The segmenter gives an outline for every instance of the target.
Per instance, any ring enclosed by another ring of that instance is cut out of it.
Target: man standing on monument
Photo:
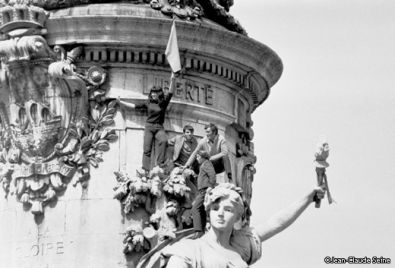
[[[163,126],[165,119],[166,110],[173,95],[175,84],[175,79],[178,74],[172,73],[169,89],[166,93],[159,87],[154,87],[150,90],[147,101],[142,104],[129,103],[118,98],[117,101],[121,106],[128,109],[145,108],[147,111],[147,116],[144,131],[142,165],[142,172],[147,175],[151,168],[151,154],[155,140],[156,162],[156,164],[160,166],[165,163],[165,157],[167,141],[167,136]]]
[[[214,167],[215,171],[217,175],[217,183],[228,182],[229,178],[230,171],[226,167],[228,159],[228,149],[225,138],[218,134],[218,129],[216,125],[212,123],[205,126],[206,136],[200,140],[195,150],[189,158],[184,167],[190,167],[195,159],[198,152],[202,150],[209,152],[210,157],[209,159],[212,163]]]
[[[206,219],[207,217],[204,205],[204,201],[206,193],[209,188],[214,188],[216,184],[216,174],[213,165],[211,161],[209,161],[210,156],[207,151],[202,150],[197,152],[196,158],[200,166],[197,181],[197,186],[198,192],[193,204],[192,208],[193,224],[194,231],[198,232],[197,236],[200,237],[204,233],[206,224]]]

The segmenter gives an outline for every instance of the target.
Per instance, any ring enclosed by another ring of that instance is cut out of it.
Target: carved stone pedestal
[[[241,27],[228,12],[230,3],[223,7],[215,1],[131,1],[127,3],[91,3],[42,1],[38,3],[4,3],[0,5],[0,43],[1,70],[0,101],[1,139],[0,178],[3,188],[0,204],[0,266],[24,268],[117,267],[135,267],[140,257],[154,246],[158,240],[174,234],[173,229],[188,216],[181,217],[179,207],[193,194],[179,173],[166,174],[155,168],[148,177],[135,173],[141,166],[143,134],[146,115],[145,111],[124,109],[115,102],[117,98],[132,103],[144,103],[151,88],[156,85],[165,89],[169,86],[170,70],[164,54],[173,17],[175,19],[183,71],[177,82],[173,98],[168,109],[164,126],[169,138],[181,133],[184,125],[193,125],[197,137],[204,136],[204,125],[214,122],[228,142],[232,182],[244,188],[248,203],[251,199],[255,159],[252,142],[253,136],[251,114],[269,95],[270,87],[276,83],[282,73],[282,62],[271,49],[247,37]]]

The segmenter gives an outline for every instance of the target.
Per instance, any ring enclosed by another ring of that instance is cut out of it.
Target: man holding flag
[[[126,108],[134,109],[137,108],[141,108],[141,106],[145,106],[147,110],[147,117],[145,125],[143,147],[142,168],[141,174],[147,176],[151,168],[151,157],[152,147],[155,140],[155,152],[157,152],[156,159],[156,164],[160,166],[165,163],[165,155],[167,143],[167,137],[163,125],[164,123],[166,110],[172,97],[175,85],[174,81],[176,76],[181,70],[181,64],[178,47],[175,23],[173,20],[173,22],[165,54],[172,71],[171,80],[168,93],[165,93],[161,87],[152,87],[148,96],[148,100],[145,104],[137,106],[136,104],[123,101],[118,99],[119,104]]]

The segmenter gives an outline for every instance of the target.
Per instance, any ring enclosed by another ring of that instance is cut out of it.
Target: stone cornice
[[[229,30],[242,34],[247,34],[243,27],[240,24],[229,12],[230,7],[233,5],[233,0],[129,0],[128,2],[132,4],[145,6],[151,8],[163,16],[172,17],[176,17],[183,20],[193,21],[204,17],[216,22]],[[21,0],[41,7],[47,10],[54,10],[90,4],[100,4],[111,3],[116,4],[122,2],[118,0],[65,0],[61,1],[51,0]]]
[[[254,74],[243,69],[236,65],[217,60],[213,58],[200,55],[185,53],[180,54],[183,59],[184,70],[184,74],[190,77],[198,77],[217,83],[221,80],[220,84],[229,89],[233,95],[242,95],[249,100],[250,105],[254,110],[259,104],[260,98],[266,99],[269,93],[268,89],[263,91],[255,86],[266,82],[264,81],[257,82]],[[169,67],[166,61],[163,51],[135,48],[120,46],[86,46],[84,52],[75,64],[82,68],[87,68],[93,64],[99,64],[103,67],[108,68],[130,68],[143,70],[154,70],[169,73]]]
[[[248,37],[225,30],[221,27],[209,21],[202,20],[198,28],[194,23],[183,21],[177,21],[177,29],[180,51],[185,57],[185,68],[190,67],[198,71],[206,71],[213,72],[213,67],[217,61],[224,66],[237,66],[237,68],[227,67],[217,72],[246,88],[252,93],[255,108],[267,98],[270,89],[280,78],[282,71],[282,62],[275,52],[268,47]],[[107,47],[118,47],[124,49],[127,44],[131,51],[142,47],[154,51],[159,57],[155,56],[158,61],[164,61],[163,54],[167,41],[172,20],[161,17],[153,17],[156,13],[148,7],[124,3],[122,4],[104,4],[75,7],[62,10],[58,10],[53,13],[47,23],[48,33],[47,37],[49,44],[100,44]],[[111,61],[111,53],[102,55],[106,58],[98,59],[98,61]],[[138,62],[153,64],[147,55]],[[128,51],[124,53],[125,62],[128,57]],[[243,79],[248,76],[249,81]],[[230,70],[226,75],[226,69]]]

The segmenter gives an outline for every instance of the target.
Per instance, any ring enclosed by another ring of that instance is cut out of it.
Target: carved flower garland
[[[135,226],[129,227],[125,234],[125,241],[127,241],[124,253],[128,255],[132,251],[138,252],[144,246],[140,243],[139,247],[135,247],[137,241],[143,241],[140,234],[148,241],[154,238],[160,240],[175,237],[175,231],[182,228],[181,215],[184,210],[180,209],[190,202],[190,198],[189,194],[191,190],[186,184],[185,176],[179,168],[175,168],[169,175],[165,175],[161,168],[155,167],[147,174],[137,171],[134,177],[128,175],[122,172],[114,172],[118,183],[114,188],[114,198],[120,201],[125,214],[133,213],[138,208],[144,208],[150,215],[150,221],[139,226]],[[138,228],[151,230],[149,238],[142,232],[136,232]],[[162,207],[155,211],[154,207]]]
[[[141,228],[136,228],[133,226],[127,229],[124,240],[123,239],[124,248],[123,253],[126,254],[130,254],[134,252],[147,252],[149,251],[151,247],[149,242],[145,237]]]

